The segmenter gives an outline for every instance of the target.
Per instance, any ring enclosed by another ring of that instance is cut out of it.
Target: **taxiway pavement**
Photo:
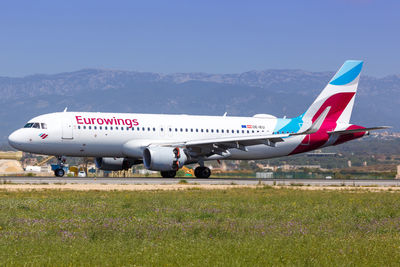
[[[84,178],[78,177],[65,177],[61,178],[53,177],[19,177],[10,176],[6,177],[0,177],[0,183],[31,184],[142,184],[155,185],[172,184],[176,184],[185,179],[189,184],[210,185],[256,185],[260,183],[267,185],[299,185],[322,186],[378,186],[387,187],[400,186],[400,180],[378,179],[370,180],[348,179],[344,180],[332,179],[267,179],[245,178],[213,178],[203,179],[186,177],[184,178],[149,178],[145,177],[125,178],[109,178],[99,177],[95,178],[89,177]]]

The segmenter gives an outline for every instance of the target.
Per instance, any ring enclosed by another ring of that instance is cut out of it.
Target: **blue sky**
[[[160,72],[166,73],[181,72],[237,73],[251,70],[280,69],[302,69],[312,71],[334,71],[347,59],[365,59],[364,73],[375,76],[383,76],[391,74],[400,74],[400,15],[400,0],[336,0],[234,1],[174,1],[118,1],[77,1],[73,0],[63,1],[0,1],[0,76],[21,76],[39,73],[53,73],[78,70],[84,68],[100,68]]]

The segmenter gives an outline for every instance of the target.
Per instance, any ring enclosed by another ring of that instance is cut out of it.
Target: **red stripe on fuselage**
[[[355,94],[354,92],[347,92],[345,93],[340,93],[333,95],[327,99],[313,117],[312,119],[312,123],[316,122],[315,121],[327,107],[330,107],[329,113],[327,115],[319,130],[315,133],[308,135],[302,140],[301,144],[294,149],[289,155],[296,154],[314,150],[322,146],[328,141],[329,137],[326,131],[331,131],[335,129],[337,124],[338,119],[351,100]]]

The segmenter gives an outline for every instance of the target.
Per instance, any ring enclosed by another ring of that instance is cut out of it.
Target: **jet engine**
[[[156,146],[157,147],[149,147],[144,149],[143,154],[143,162],[145,167],[150,170],[159,171],[176,171],[181,167],[188,161],[188,157],[183,149],[176,147],[177,148]]]
[[[141,164],[142,162],[141,160],[137,160],[125,158],[116,158],[100,157],[95,159],[95,163],[98,168],[102,170],[111,171],[127,170],[136,164]]]

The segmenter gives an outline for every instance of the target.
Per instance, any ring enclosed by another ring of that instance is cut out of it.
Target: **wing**
[[[322,124],[330,109],[328,106],[322,113],[308,129],[302,132],[295,133],[277,134],[258,135],[234,137],[217,138],[196,140],[191,140],[180,142],[172,143],[158,144],[156,145],[172,146],[185,147],[189,149],[193,154],[202,155],[213,154],[224,155],[227,151],[229,149],[235,148],[243,151],[247,151],[247,146],[257,145],[261,144],[270,146],[275,147],[276,143],[280,142],[284,142],[284,138],[292,136],[311,134],[317,132],[320,128]]]
[[[275,146],[275,143],[284,141],[283,138],[291,135],[289,134],[270,134],[268,135],[246,136],[235,137],[215,138],[210,139],[190,140],[182,142],[172,143],[165,144],[165,145],[172,146],[192,147],[201,146],[214,146],[216,145],[221,146],[225,146],[228,148],[237,148],[242,150],[246,150],[246,146],[261,144],[267,144],[265,145]]]

